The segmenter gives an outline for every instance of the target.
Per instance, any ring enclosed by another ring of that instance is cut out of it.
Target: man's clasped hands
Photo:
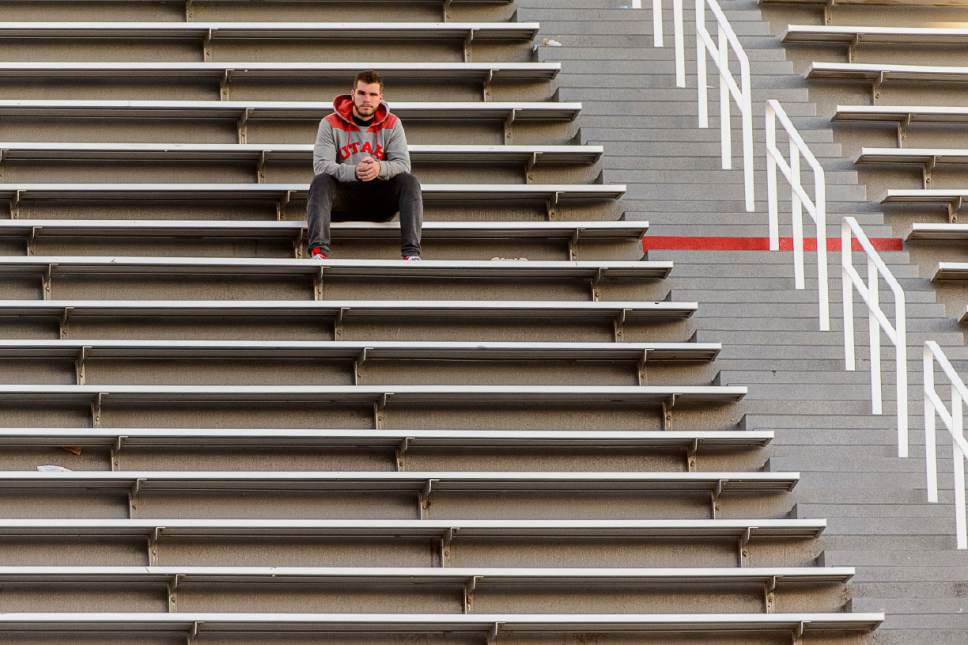
[[[357,179],[363,182],[371,181],[379,176],[380,168],[380,162],[372,157],[368,156],[358,163],[356,167],[356,175]]]

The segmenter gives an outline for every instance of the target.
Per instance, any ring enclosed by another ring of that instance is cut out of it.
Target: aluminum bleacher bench
[[[274,204],[278,210],[293,201],[305,201],[309,186],[305,184],[236,184],[224,183],[202,184],[140,184],[128,183],[106,184],[0,184],[0,200],[9,201],[11,213],[15,218],[24,202],[70,203],[165,202],[197,203],[202,202],[234,203],[257,202]],[[550,214],[562,201],[614,200],[625,194],[626,185],[590,184],[424,184],[421,189],[425,202],[450,203],[472,202],[507,203],[536,202],[544,204]]]
[[[260,182],[262,165],[271,162],[304,164],[308,168],[312,166],[313,144],[176,144],[130,143],[48,143],[0,142],[0,158],[4,162],[27,161],[52,161],[87,162],[108,160],[112,161],[217,162],[250,162],[260,169]],[[601,158],[605,148],[599,145],[575,145],[553,146],[525,145],[425,145],[415,144],[408,147],[413,162],[485,165],[490,164],[518,164],[529,168],[543,164],[593,164]]]
[[[359,70],[361,63],[350,62],[13,62],[0,62],[0,80],[29,79],[33,81],[44,79],[95,79],[99,81],[129,79],[145,80],[176,79],[191,81],[210,80],[226,84],[233,79],[260,80],[346,80]],[[554,79],[561,70],[561,63],[515,62],[367,62],[364,66],[376,70],[387,80],[442,80],[450,82],[479,82],[485,86],[493,80],[526,81],[546,81]]]
[[[959,241],[968,239],[968,224],[946,223],[921,223],[917,222],[912,224],[912,228],[907,237],[907,241],[923,241],[927,240],[950,241]]]
[[[440,589],[460,593],[473,582],[474,591],[507,590],[544,590],[556,588],[603,590],[620,589],[634,590],[652,585],[713,585],[758,586],[775,582],[778,588],[825,584],[843,584],[856,574],[853,567],[661,568],[562,568],[416,567],[235,567],[177,566],[0,566],[0,583],[12,585],[106,585],[117,584],[166,586],[177,577],[179,585],[236,585],[270,587],[281,585],[298,585],[316,588],[330,586],[390,585]]]
[[[267,340],[253,341],[217,340],[188,341],[180,340],[27,340],[1,339],[0,344],[0,359],[28,358],[95,359],[163,358],[168,359],[299,359],[356,361],[362,363],[368,360],[457,360],[480,361],[569,360],[661,364],[701,363],[714,360],[721,350],[721,344],[688,342],[674,343],[652,342],[596,343],[576,342],[487,342],[411,341],[283,341]]]
[[[962,124],[968,122],[968,107],[944,106],[894,106],[872,105],[838,105],[832,121],[844,123],[849,122],[856,122],[868,124],[877,124],[884,123],[894,126],[907,125],[919,123],[936,124]]]
[[[870,105],[838,105],[832,120],[838,124],[860,124],[868,126],[876,126],[887,125],[896,129],[898,146],[903,146],[909,130],[911,126],[921,124],[960,126],[968,122],[968,108],[951,106],[892,106]]]
[[[672,261],[557,261],[499,260],[427,260],[417,263],[400,260],[370,260],[364,259],[324,260],[267,258],[139,257],[35,256],[2,256],[0,260],[0,274],[46,274],[48,278],[58,275],[151,275],[298,276],[315,277],[323,274],[328,278],[380,277],[385,278],[423,278],[558,279],[603,280],[660,279],[667,277],[672,269]]]
[[[922,165],[949,164],[968,165],[968,150],[933,148],[863,148],[856,159],[856,163],[871,164],[913,164]]]
[[[9,450],[21,447],[69,447],[73,450],[98,449],[108,452],[113,468],[120,471],[125,452],[130,449],[138,451],[192,448],[198,450],[330,449],[349,450],[380,455],[395,464],[398,470],[405,471],[408,457],[423,450],[489,451],[540,450],[542,454],[571,453],[579,448],[596,454],[626,454],[630,450],[676,451],[681,457],[685,467],[694,470],[700,466],[702,455],[756,449],[768,445],[775,436],[772,431],[574,431],[483,430],[397,430],[384,428],[379,431],[352,429],[189,429],[154,428],[0,428],[0,446]]]
[[[309,121],[315,123],[332,111],[332,103],[301,101],[222,100],[218,101],[182,100],[88,100],[0,99],[0,117],[15,119],[29,118],[81,120],[85,119],[146,120],[230,121],[236,126],[238,143],[245,143],[248,138],[248,128],[251,123],[262,121]],[[582,109],[582,104],[573,102],[442,102],[389,102],[392,111],[407,122],[446,119],[454,122],[495,121],[503,125],[505,142],[510,143],[512,124],[520,122],[573,122]]]
[[[88,236],[102,238],[106,236],[139,237],[219,236],[264,239],[268,237],[291,237],[306,227],[300,221],[160,220],[44,220],[20,219],[16,220],[0,220],[0,237],[38,235],[36,236],[67,237]],[[544,222],[486,221],[479,222],[425,221],[422,228],[423,238],[452,239],[479,238],[531,238],[568,240],[577,236],[583,239],[606,240],[639,239],[647,232],[650,223],[643,221],[566,221]],[[361,239],[380,238],[396,238],[399,233],[398,223],[360,222],[332,222],[332,229],[345,238]]]
[[[571,431],[485,430],[405,430],[383,429],[379,431],[352,429],[190,429],[153,428],[0,428],[0,446],[8,448],[19,447],[63,446],[150,449],[191,446],[197,448],[277,448],[282,447],[383,449],[392,453],[406,443],[406,450],[435,449],[539,448],[543,450],[560,449],[622,450],[652,448],[697,451],[734,450],[767,446],[774,437],[773,431]]]
[[[812,62],[806,73],[807,79],[821,80],[861,81],[879,85],[891,81],[958,84],[968,82],[968,67],[915,65],[899,65],[883,63],[846,63]]]
[[[196,300],[154,301],[65,300],[56,301],[0,300],[0,318],[50,318],[66,324],[71,320],[81,318],[110,318],[149,317],[157,319],[225,319],[230,318],[253,319],[305,319],[327,321],[337,324],[343,322],[406,318],[421,320],[540,320],[607,323],[627,323],[685,319],[691,316],[699,307],[696,302],[522,301],[377,300],[281,301],[270,300],[252,301]]]
[[[799,473],[765,472],[480,472],[463,471],[393,472],[370,471],[362,472],[178,471],[166,472],[144,471],[86,471],[70,472],[0,471],[0,490],[9,493],[25,491],[50,492],[72,490],[86,494],[137,490],[138,495],[156,492],[200,492],[230,494],[245,492],[301,491],[366,493],[428,495],[428,490],[437,493],[538,493],[625,494],[643,493],[688,494],[772,493],[793,491],[799,479]]]
[[[480,40],[485,41],[532,40],[538,32],[540,24],[532,22],[474,22],[470,23],[448,22],[441,23],[421,22],[210,22],[204,21],[178,22],[8,22],[0,23],[0,40],[31,39],[68,39],[181,40],[188,39],[206,43],[227,40],[345,39],[374,38],[384,41],[409,40],[438,41],[455,40],[463,42]]]
[[[931,282],[942,281],[949,281],[954,280],[961,281],[968,280],[968,263],[962,262],[939,262],[931,278]]]
[[[94,541],[100,545],[116,543],[137,545],[147,551],[150,564],[156,564],[150,554],[170,541],[189,540],[263,542],[267,543],[335,541],[356,543],[365,540],[404,545],[416,542],[426,545],[428,541],[440,548],[442,564],[467,542],[475,546],[487,542],[527,541],[532,544],[559,544],[562,540],[604,544],[657,541],[702,544],[716,543],[735,548],[738,564],[747,565],[746,547],[775,541],[814,540],[826,529],[826,521],[821,519],[682,519],[648,520],[623,518],[602,520],[548,519],[327,519],[320,520],[172,518],[131,519],[0,519],[0,537],[6,541],[58,541],[68,536],[77,543]]]
[[[197,636],[215,639],[258,635],[270,642],[279,635],[332,634],[445,634],[451,638],[479,636],[482,642],[492,642],[500,636],[525,635],[551,637],[575,633],[619,634],[627,638],[631,634],[732,634],[788,635],[793,633],[823,636],[832,632],[872,631],[884,620],[884,613],[685,614],[380,614],[208,613],[179,612],[175,613],[92,613],[0,614],[0,632],[39,635],[67,633],[73,635],[140,634],[144,636]]]
[[[464,405],[495,404],[525,405],[530,404],[558,405],[603,404],[621,407],[653,407],[659,405],[722,405],[741,400],[747,393],[746,386],[694,385],[608,386],[480,385],[404,385],[240,386],[234,385],[192,386],[144,385],[5,385],[0,385],[0,399],[5,402],[59,404],[114,402],[121,404],[201,404],[222,403],[388,405],[408,406],[434,404]]]
[[[965,200],[968,196],[968,189],[950,188],[943,189],[889,189],[881,199],[880,204],[936,205],[946,208],[950,218],[954,218],[962,208]]]
[[[0,198],[11,200],[18,196],[37,200],[129,200],[138,198],[184,200],[213,199],[217,200],[236,199],[251,199],[274,200],[285,196],[304,199],[308,190],[308,184],[237,184],[223,183],[201,184],[146,184],[128,183],[106,184],[51,184],[0,184]],[[521,185],[513,184],[426,184],[422,186],[424,198],[435,201],[462,198],[478,200],[485,199],[517,200],[531,198],[551,198],[558,194],[561,198],[590,199],[616,199],[625,192],[625,185],[585,184]]]
[[[281,239],[293,242],[297,255],[304,251],[305,223],[300,221],[198,220],[110,220],[28,219],[0,220],[0,238],[21,238],[27,242],[27,255],[33,255],[33,242],[43,238],[68,238],[72,240],[109,239],[253,239],[260,240]],[[522,222],[482,221],[478,222],[442,221],[424,221],[422,231],[423,240],[479,240],[498,239],[557,240],[567,245],[571,259],[577,259],[577,242],[584,240],[607,241],[641,240],[650,225],[643,221],[560,221]],[[370,239],[395,240],[399,238],[399,222],[335,222],[330,226],[336,239]]]
[[[931,183],[934,170],[939,165],[954,165],[963,166],[968,164],[968,150],[932,148],[863,148],[855,160],[857,164],[873,166],[915,165],[920,167],[922,173],[923,187],[927,188]]]
[[[0,99],[0,117],[29,117],[82,119],[86,118],[149,119],[229,120],[241,123],[265,119],[280,120],[307,120],[316,122],[332,111],[332,104],[327,102],[238,100],[234,101],[170,100],[132,100]],[[390,101],[389,105],[392,111],[405,120],[438,120],[442,118],[466,120],[498,120],[509,124],[518,121],[573,121],[581,111],[583,104],[572,102],[402,102]]]
[[[741,540],[814,539],[826,529],[826,519],[763,519],[647,520],[633,519],[599,520],[531,520],[497,519],[490,520],[388,519],[317,520],[219,519],[0,519],[0,537],[7,539],[20,537],[53,538],[67,536],[117,540],[136,539],[140,542],[150,539],[163,540],[167,538],[240,538],[276,540],[282,535],[291,538],[380,538],[398,540],[446,539],[459,544],[462,539],[479,540],[538,539],[544,540],[577,539],[607,541],[636,539],[700,541],[717,540],[734,544]]]
[[[232,405],[285,406],[288,410],[295,406],[334,406],[372,411],[375,425],[380,428],[385,409],[408,408],[431,405],[461,408],[487,406],[602,407],[613,409],[661,409],[667,418],[677,408],[726,406],[743,399],[749,390],[743,386],[703,385],[579,386],[509,385],[314,385],[254,386],[225,385],[181,386],[159,385],[22,385],[0,385],[0,402],[20,407],[53,406],[82,408],[89,411],[92,427],[100,427],[105,406],[139,407],[160,405],[170,409]]]
[[[839,25],[789,25],[781,37],[783,44],[834,44],[852,47],[863,44],[916,45],[962,45],[968,43],[968,29],[952,28],[923,28]]]

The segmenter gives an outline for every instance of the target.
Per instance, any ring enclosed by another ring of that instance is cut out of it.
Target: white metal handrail
[[[732,168],[732,145],[730,96],[736,104],[741,114],[743,147],[745,208],[749,212],[755,211],[754,186],[751,78],[749,59],[729,22],[716,0],[696,0],[697,79],[699,128],[708,128],[708,109],[706,55],[708,51],[720,74],[720,112],[722,169]],[[673,0],[676,87],[686,87],[685,68],[683,11],[682,0]],[[654,47],[664,47],[662,0],[652,0]],[[717,24],[717,45],[706,28],[706,7],[712,12]],[[741,67],[739,84],[730,69],[730,49]],[[632,8],[641,8],[641,0],[633,0]]]
[[[968,548],[968,523],[966,519],[965,462],[968,455],[968,443],[963,435],[964,421],[964,402],[968,400],[968,389],[936,342],[926,340],[923,351],[924,408],[925,450],[928,502],[938,503],[938,486],[935,427],[936,416],[940,417],[952,438],[952,450],[956,519],[957,547],[960,551]],[[935,361],[940,366],[950,385],[951,409],[942,401],[934,387]]]
[[[673,0],[674,43],[676,86],[680,88],[686,87],[685,72],[684,33],[683,0]],[[663,16],[662,0],[652,0],[654,43],[654,47],[664,47]],[[641,8],[641,0],[633,0],[633,8]]]
[[[778,101],[772,99],[767,101],[766,115],[767,180],[770,250],[779,251],[779,238],[777,168],[781,170],[791,189],[791,199],[795,287],[799,290],[805,289],[803,225],[802,213],[804,206],[815,223],[817,246],[817,266],[820,331],[828,331],[830,327],[827,252],[826,201],[825,175],[822,167],[800,135]],[[814,176],[814,194],[812,199],[805,191],[801,183],[800,168],[801,156],[805,159]],[[777,146],[776,139],[778,120],[789,138],[789,164]]]
[[[719,71],[720,83],[720,115],[722,158],[722,169],[732,168],[732,152],[730,95],[741,113],[742,124],[745,204],[747,212],[754,212],[754,181],[751,77],[749,60],[740,42],[716,0],[696,0],[697,70],[697,84],[700,128],[708,128],[708,110],[706,56],[707,50]],[[717,24],[717,42],[714,42],[706,27],[706,7],[712,12]],[[740,65],[740,80],[738,85],[729,67],[731,49]]]
[[[905,296],[902,288],[876,251],[854,217],[844,217],[841,238],[841,254],[844,324],[845,366],[848,371],[855,371],[853,312],[853,289],[857,290],[867,305],[869,322],[872,413],[882,414],[881,370],[880,365],[880,330],[883,330],[895,347],[896,355],[898,457],[908,457],[908,423],[906,313]],[[891,323],[881,308],[879,301],[879,278],[884,279],[893,293],[895,302],[895,323]],[[852,265],[852,251],[854,238],[867,256],[867,285]]]

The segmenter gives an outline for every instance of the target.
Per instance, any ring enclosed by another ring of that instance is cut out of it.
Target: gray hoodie
[[[386,103],[381,102],[365,131],[353,121],[352,98],[349,94],[336,97],[333,104],[334,112],[320,121],[313,153],[313,168],[316,175],[327,174],[342,182],[357,182],[355,174],[357,164],[368,156],[380,160],[379,179],[387,180],[397,175],[412,171],[407,141],[402,123],[398,117],[391,113]]]

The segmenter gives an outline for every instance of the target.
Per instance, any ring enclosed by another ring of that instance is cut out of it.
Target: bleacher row
[[[793,490],[800,474],[770,470],[771,430],[746,428],[740,404],[748,388],[725,383],[715,368],[720,343],[697,341],[688,321],[701,304],[673,298],[673,263],[641,258],[647,222],[623,220],[624,185],[606,183],[599,166],[605,149],[582,140],[579,103],[560,102],[555,82],[562,65],[535,60],[537,23],[519,22],[510,0],[355,1],[153,0],[0,2],[0,87],[0,199],[10,202],[10,219],[0,222],[0,407],[6,415],[0,434],[0,583],[5,588],[0,638],[12,642],[306,642],[428,643],[635,640],[639,642],[848,641],[877,627],[883,614],[850,612],[850,567],[825,567],[816,542],[827,522],[798,516]],[[303,212],[315,125],[361,67],[383,73],[391,106],[404,120],[427,207],[422,264],[395,261],[397,224],[337,223],[332,261],[305,260]],[[375,54],[346,44],[373,37]]]
[[[955,252],[954,260],[961,260],[957,245],[964,235],[958,222],[968,191],[965,172],[968,159],[961,136],[968,114],[960,96],[968,76],[966,61],[951,52],[968,38],[968,30],[957,26],[935,26],[940,23],[957,24],[957,9],[965,5],[957,0],[930,3],[928,9],[917,3],[919,11],[877,13],[872,6],[864,16],[863,9],[838,14],[825,8],[822,17],[823,25],[790,24],[780,38],[790,48],[809,48],[810,53],[831,49],[836,57],[846,55],[846,62],[812,60],[805,70],[806,78],[836,92],[844,84],[856,86],[868,97],[869,105],[837,104],[831,116],[840,129],[857,128],[850,136],[861,146],[855,157],[856,165],[870,176],[880,172],[891,179],[873,179],[875,186],[886,182],[886,188],[870,195],[898,217],[914,252],[926,258],[941,253]],[[961,261],[939,261],[930,270],[931,280],[941,286],[963,283],[968,276],[968,263]],[[896,147],[869,146],[865,140],[875,137],[883,141],[882,130],[886,127],[896,129]],[[812,5],[824,4],[791,0],[761,0],[762,4]],[[947,217],[947,222],[932,221],[939,210]],[[968,323],[963,301],[959,315],[963,324]],[[916,98],[909,103],[898,103],[895,98]],[[839,19],[847,24],[829,24]],[[862,2],[873,6],[883,2]]]

